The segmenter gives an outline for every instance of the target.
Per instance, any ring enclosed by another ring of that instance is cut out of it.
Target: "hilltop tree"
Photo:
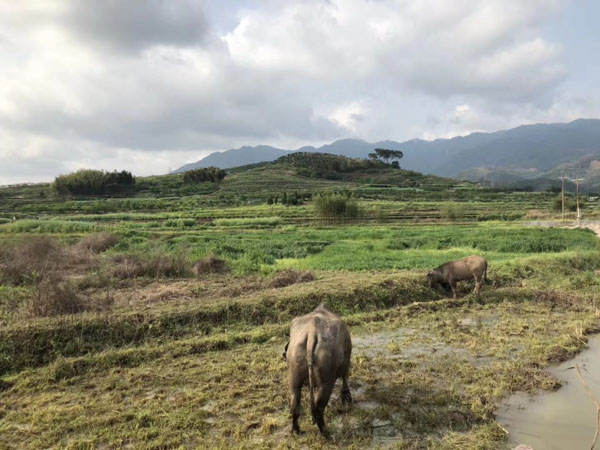
[[[387,163],[391,160],[393,161],[398,161],[404,156],[402,151],[387,149],[380,148],[376,148],[374,151],[375,156],[383,160]],[[372,158],[373,153],[369,153],[369,157]],[[395,164],[397,165],[400,163],[398,162]]]

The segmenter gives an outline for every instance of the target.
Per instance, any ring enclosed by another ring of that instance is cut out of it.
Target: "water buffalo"
[[[453,294],[453,298],[457,298],[457,290],[456,288],[457,282],[471,279],[475,280],[474,294],[478,296],[482,285],[487,279],[487,272],[488,264],[486,260],[480,256],[474,255],[459,260],[446,263],[430,271],[427,275],[430,287],[434,288],[438,285],[446,286],[449,285]]]
[[[341,392],[342,403],[351,403],[351,395],[348,382],[352,345],[348,328],[341,318],[328,309],[325,305],[321,304],[312,313],[293,319],[290,331],[290,340],[286,348],[284,355],[288,363],[290,402],[292,417],[292,433],[300,433],[298,421],[300,413],[301,391],[303,384],[308,384],[310,392],[311,413],[314,422],[318,425],[320,433],[327,438],[329,436],[325,426],[324,417],[324,412],[337,379],[341,377],[343,382]]]

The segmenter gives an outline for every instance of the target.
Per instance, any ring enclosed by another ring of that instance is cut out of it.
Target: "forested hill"
[[[473,168],[502,168],[510,170],[521,169],[546,171],[566,162],[577,160],[587,155],[600,153],[600,119],[579,119],[565,124],[545,124],[525,125],[512,129],[490,133],[473,133],[467,136],[429,141],[415,139],[401,143],[393,141],[383,141],[372,143],[356,139],[343,139],[321,147],[303,147],[294,151],[328,153],[345,156],[365,158],[377,147],[403,151],[404,157],[400,162],[401,166],[407,169],[443,176],[453,176]],[[229,168],[242,165],[274,160],[293,151],[267,146],[244,147],[219,153],[214,153],[195,163],[187,164],[174,172],[180,172],[195,168],[213,166],[223,168]]]

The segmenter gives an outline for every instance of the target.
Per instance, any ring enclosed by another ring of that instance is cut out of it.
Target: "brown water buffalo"
[[[343,382],[341,392],[342,403],[351,402],[351,395],[348,384],[348,379],[352,347],[348,326],[322,303],[312,313],[293,319],[290,331],[290,340],[286,348],[285,356],[288,363],[290,402],[292,417],[292,433],[300,433],[298,421],[300,413],[301,391],[303,384],[308,384],[310,392],[311,412],[313,420],[318,426],[321,434],[325,437],[329,436],[325,426],[324,417],[324,412],[337,379],[341,377]]]
[[[478,296],[481,288],[487,278],[487,272],[488,264],[486,260],[480,256],[474,255],[459,260],[446,263],[430,271],[427,275],[430,287],[434,288],[438,285],[446,286],[449,285],[453,294],[453,298],[457,298],[457,291],[456,286],[459,281],[474,279],[475,283],[474,293]]]

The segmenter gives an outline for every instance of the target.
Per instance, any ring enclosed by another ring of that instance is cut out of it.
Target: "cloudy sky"
[[[82,168],[127,169],[137,175],[160,174],[215,151],[246,145],[268,144],[288,148],[327,143],[344,136],[371,140],[452,137],[477,130],[491,131],[534,122],[566,122],[579,117],[600,118],[600,34],[598,27],[600,4],[597,0],[322,0],[126,0],[0,0],[0,184],[52,180],[55,175]]]

